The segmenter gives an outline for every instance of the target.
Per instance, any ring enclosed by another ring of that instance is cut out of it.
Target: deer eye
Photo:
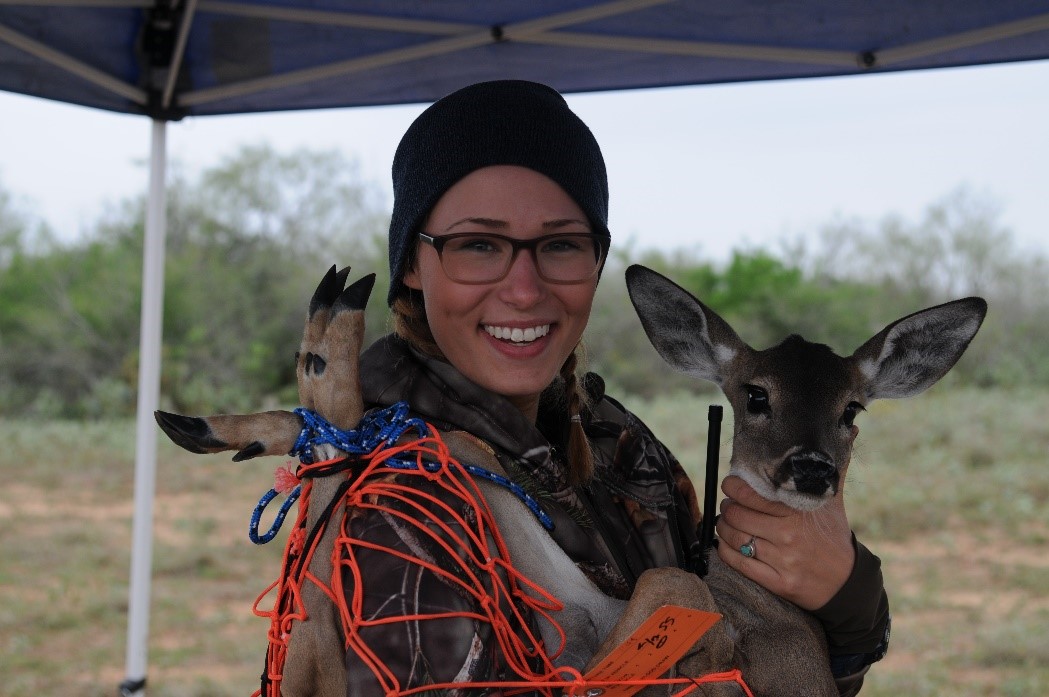
[[[851,402],[845,409],[842,418],[842,424],[845,426],[852,426],[858,413],[865,410],[863,406],[857,402]]]
[[[768,393],[765,389],[752,385],[744,385],[747,392],[747,409],[749,413],[756,414],[771,413]]]

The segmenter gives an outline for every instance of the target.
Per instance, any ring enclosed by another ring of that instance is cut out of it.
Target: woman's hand
[[[798,511],[779,503],[765,500],[739,477],[729,475],[721,485],[726,497],[721,503],[721,514],[716,526],[719,538],[718,555],[725,563],[773,593],[809,611],[818,609],[827,603],[845,583],[851,573],[855,559],[852,535],[844,507],[844,485],[840,487],[836,497],[816,511]],[[745,557],[739,549],[753,538],[754,557]]]

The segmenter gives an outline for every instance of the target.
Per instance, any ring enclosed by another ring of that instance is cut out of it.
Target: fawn
[[[741,477],[762,496],[800,510],[814,510],[835,496],[848,466],[857,430],[852,420],[872,399],[913,397],[932,386],[953,367],[979,329],[987,310],[982,298],[966,298],[920,311],[891,323],[847,357],[837,356],[829,347],[792,336],[772,348],[759,351],[748,346],[722,318],[678,285],[652,270],[635,264],[626,270],[628,291],[645,331],[656,350],[670,366],[689,375],[716,383],[731,404],[734,420],[730,473]],[[710,570],[705,580],[729,627],[734,646],[734,664],[741,668],[755,695],[837,695],[826,661],[827,652],[823,630],[811,616],[729,568],[714,551],[709,557]]]

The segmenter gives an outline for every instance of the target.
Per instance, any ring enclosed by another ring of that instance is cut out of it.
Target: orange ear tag
[[[626,681],[641,681],[659,678],[690,649],[709,628],[722,618],[720,614],[701,611],[666,604],[657,610],[621,644],[617,647],[597,666],[583,677],[583,682],[591,687],[582,692],[572,693],[584,697],[629,697],[646,685],[640,683],[621,684]]]

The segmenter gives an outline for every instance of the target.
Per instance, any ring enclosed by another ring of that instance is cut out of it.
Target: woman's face
[[[539,394],[550,384],[579,341],[589,318],[597,282],[596,276],[578,284],[553,284],[539,278],[532,254],[520,249],[506,276],[500,281],[479,285],[456,283],[445,274],[434,246],[419,243],[414,267],[405,274],[404,285],[422,291],[428,322],[436,342],[450,363],[475,383],[510,400],[528,416],[535,418]],[[464,232],[486,232],[519,239],[530,239],[550,234],[591,232],[586,215],[559,185],[543,175],[524,167],[499,165],[476,170],[452,186],[435,204],[422,230],[433,237]],[[505,337],[519,329],[518,342]]]

